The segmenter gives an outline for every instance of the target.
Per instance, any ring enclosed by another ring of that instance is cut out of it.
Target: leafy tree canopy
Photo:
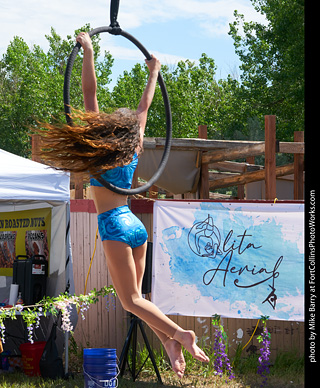
[[[205,123],[208,127],[208,138],[263,140],[264,116],[270,114],[277,115],[277,139],[282,140],[292,140],[294,131],[304,129],[304,0],[251,0],[256,10],[265,16],[267,23],[245,22],[244,16],[235,11],[235,20],[230,26],[230,34],[234,41],[235,50],[241,61],[241,73],[239,81],[229,76],[223,80],[216,80],[216,66],[214,60],[203,53],[197,62],[181,61],[172,70],[163,65],[161,70],[169,96],[172,113],[173,137],[197,137],[198,126]],[[89,24],[62,39],[52,27],[51,34],[46,36],[50,46],[46,53],[36,44],[30,49],[20,36],[14,38],[0,62],[0,147],[21,156],[28,156],[30,152],[30,127],[36,126],[38,121],[65,121],[63,110],[63,87],[65,67],[79,31],[90,30]],[[148,77],[148,70],[145,65],[137,64],[130,71],[126,71],[119,77],[113,90],[108,89],[114,60],[108,51],[101,54],[99,46],[100,36],[94,35],[93,41],[98,87],[98,100],[100,109],[106,111],[125,106],[136,110]],[[146,136],[165,136],[165,112],[160,89],[158,86],[148,117]],[[80,50],[73,67],[70,85],[70,100],[73,108],[83,109],[83,100],[81,86],[82,50]]]
[[[75,42],[74,38],[80,30],[89,30],[91,26],[87,25],[75,32],[74,37],[68,36],[64,41],[52,27],[50,35],[46,36],[49,43],[49,49],[46,54],[39,46],[35,45],[30,49],[21,37],[14,37],[0,63],[0,147],[13,153],[23,156],[28,156],[30,151],[30,127],[36,126],[39,121],[64,120],[63,91],[64,73],[67,61]],[[110,81],[110,77],[113,60],[109,53],[104,53],[103,59],[97,63],[97,76],[99,84],[99,97],[105,101],[110,100],[110,92],[106,86]],[[81,77],[82,59],[80,54],[74,63],[71,82],[70,98],[72,102],[72,106],[79,109],[83,107],[83,99],[81,89]],[[99,43],[100,37],[94,36],[93,41],[96,59],[100,54]]]
[[[235,11],[235,22],[230,25],[230,34],[233,38],[235,49],[242,63],[241,86],[237,92],[239,98],[247,101],[247,108],[244,113],[248,117],[256,115],[261,116],[272,114],[277,116],[277,122],[278,136],[284,139],[293,140],[293,131],[304,130],[304,0],[251,0],[256,10],[265,16],[268,24],[263,24],[255,22],[245,22],[244,16]]]

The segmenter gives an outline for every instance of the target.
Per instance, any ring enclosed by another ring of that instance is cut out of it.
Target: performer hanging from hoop
[[[151,302],[143,298],[141,294],[142,283],[145,267],[147,243],[147,232],[140,220],[134,216],[127,205],[127,197],[113,192],[102,186],[95,178],[101,174],[105,180],[123,188],[131,188],[133,175],[142,146],[148,111],[153,98],[158,75],[161,66],[159,60],[154,57],[146,63],[149,70],[149,78],[136,112],[122,108],[109,115],[99,112],[96,92],[97,87],[92,43],[88,33],[81,32],[77,38],[83,49],[82,88],[86,113],[77,115],[86,125],[79,125],[56,127],[48,124],[44,125],[48,130],[43,140],[46,146],[51,149],[44,154],[45,158],[58,168],[69,171],[78,172],[90,171],[91,176],[91,191],[97,211],[99,231],[103,246],[110,275],[123,308],[145,321],[160,339],[167,352],[173,369],[181,379],[185,370],[185,362],[182,352],[181,345],[195,358],[203,362],[208,362],[210,358],[195,344],[195,332],[188,330],[184,330],[166,316]]]

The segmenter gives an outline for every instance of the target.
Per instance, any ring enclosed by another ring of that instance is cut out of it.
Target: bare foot
[[[171,338],[169,338],[165,341],[164,346],[169,357],[173,371],[177,374],[180,379],[183,377],[185,369],[186,364],[184,358],[181,347],[181,344],[175,340]]]
[[[195,342],[195,334],[193,331],[189,330],[178,329],[174,335],[173,339],[174,339],[180,343],[194,358],[200,361],[205,362],[209,362],[209,360],[208,356],[204,353],[204,351],[197,346]]]

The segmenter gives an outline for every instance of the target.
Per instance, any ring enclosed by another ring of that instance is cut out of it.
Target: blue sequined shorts
[[[135,248],[145,243],[148,237],[146,229],[142,222],[133,214],[127,205],[124,205],[107,211],[98,215],[98,221],[99,233],[102,241],[107,240],[120,241],[128,244],[131,248]]]

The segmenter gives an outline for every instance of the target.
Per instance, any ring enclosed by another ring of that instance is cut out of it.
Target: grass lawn
[[[254,354],[244,356],[239,345],[240,350],[231,361],[232,368],[235,378],[230,380],[226,374],[221,377],[215,374],[215,366],[216,354],[212,347],[204,349],[211,360],[207,363],[202,363],[196,360],[187,352],[183,350],[186,363],[185,376],[180,380],[171,369],[166,355],[162,347],[159,351],[153,351],[157,366],[160,373],[163,385],[158,382],[156,374],[148,353],[146,347],[141,348],[138,343],[136,363],[136,372],[138,376],[134,383],[128,367],[123,377],[118,376],[118,388],[158,388],[162,387],[199,388],[206,387],[252,388],[261,387],[264,379],[257,373],[258,355]],[[74,344],[70,347],[69,360],[69,369],[70,375],[67,379],[53,380],[26,376],[20,369],[13,372],[6,372],[0,369],[0,388],[86,388],[83,373],[83,348]],[[305,387],[304,380],[305,366],[303,357],[292,351],[279,353],[270,368],[264,388],[301,388]],[[131,365],[131,351],[128,355],[128,364]]]
[[[236,375],[235,379],[225,382],[225,378],[221,378],[213,375],[209,376],[203,376],[191,373],[187,375],[181,380],[176,377],[174,373],[167,371],[161,373],[163,385],[158,382],[155,375],[153,376],[148,373],[141,374],[137,380],[133,382],[130,375],[118,378],[118,388],[149,388],[172,387],[198,388],[203,387],[210,387],[249,388],[260,387],[262,381],[261,377],[253,373],[249,373],[245,375]],[[84,379],[81,373],[74,374],[74,377],[67,380],[45,380],[39,377],[28,377],[21,373],[5,373],[0,376],[0,384],[1,388],[77,388],[84,388]],[[292,381],[289,376],[277,376],[271,375],[268,379],[267,388],[300,388],[304,387],[303,376],[294,376]]]
[[[156,355],[156,359],[163,385],[159,383],[150,361],[148,360],[144,366],[136,381],[134,383],[130,373],[126,372],[124,376],[118,378],[118,388],[157,388],[164,387],[197,388],[206,387],[253,388],[260,387],[263,379],[256,372],[256,357],[241,358],[234,367],[235,378],[229,381],[226,376],[220,377],[214,374],[212,362],[208,364],[204,365],[195,360],[188,360],[186,372],[184,378],[180,381],[170,369],[166,361],[160,355]],[[84,388],[84,378],[82,372],[82,361],[80,356],[76,360],[72,359],[70,365],[70,370],[74,371],[72,376],[65,380],[46,380],[40,377],[28,377],[21,372],[7,373],[0,374],[0,388]],[[271,368],[265,388],[304,388],[304,357],[299,357],[292,353],[283,353],[278,356]]]

